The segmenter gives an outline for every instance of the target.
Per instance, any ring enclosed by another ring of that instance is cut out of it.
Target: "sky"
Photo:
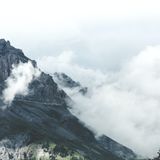
[[[88,86],[90,90],[88,97],[76,96],[72,96],[76,103],[72,112],[77,116],[98,134],[105,134],[145,156],[153,156],[157,151],[160,146],[160,140],[159,101],[159,75],[160,30],[160,4],[159,0],[58,0],[0,0],[1,7],[0,12],[0,37],[10,41],[12,45],[23,50],[25,54],[32,59],[34,59],[38,62],[38,66],[44,71],[50,73],[57,71],[66,73],[76,80],[81,82],[84,86]],[[29,77],[29,82],[33,76],[28,73],[23,75]],[[16,91],[21,92],[21,91],[18,86]],[[81,104],[82,101],[86,103]]]
[[[160,40],[160,20],[159,22],[160,12],[159,8],[160,2],[157,0],[94,0],[29,0],[1,0],[0,19],[1,19],[0,32],[0,37],[10,40],[13,45],[22,49],[27,55],[33,59],[37,59],[39,56],[48,55],[56,55],[60,54],[64,51],[72,50],[77,56],[75,60],[78,63],[86,67],[97,68],[104,71],[109,70],[118,70],[121,64],[126,61],[134,55],[137,54],[148,45],[157,45]]]

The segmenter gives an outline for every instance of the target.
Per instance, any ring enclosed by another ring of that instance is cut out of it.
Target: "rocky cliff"
[[[103,145],[95,139],[94,134],[81,123],[79,121],[76,117],[72,115],[68,109],[68,106],[65,100],[69,98],[64,91],[59,89],[57,85],[50,75],[46,74],[42,72],[39,78],[32,81],[29,85],[29,91],[28,95],[24,96],[16,96],[9,107],[4,110],[0,109],[0,159],[4,160],[8,160],[10,159],[15,160],[22,159],[26,160],[33,159],[71,159],[110,160],[116,160],[121,159],[116,155],[109,150]],[[31,61],[34,67],[37,67],[36,62],[28,58],[23,54],[22,50],[17,49],[10,45],[10,42],[0,39],[0,93],[1,97],[3,91],[6,86],[6,79],[10,76],[12,69],[13,64],[24,63]],[[4,105],[3,101],[4,100],[0,99],[0,107]]]

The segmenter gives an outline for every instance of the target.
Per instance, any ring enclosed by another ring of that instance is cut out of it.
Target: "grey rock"
[[[66,88],[73,89],[77,88],[79,93],[81,93],[83,95],[87,94],[88,90],[88,87],[84,87],[79,83],[81,82],[77,82],[75,81],[70,77],[64,73],[61,73],[55,72],[53,77],[56,82],[60,87],[61,88]]]
[[[20,62],[24,63],[30,61],[28,60],[32,61],[24,55],[22,51],[22,50],[14,48],[15,47],[11,46],[9,41],[4,41],[6,40],[2,39],[0,41],[0,83],[3,83],[6,78],[10,75],[13,63],[14,64],[18,64]],[[34,61],[31,62],[33,63],[35,67],[36,66],[36,62]]]
[[[47,140],[55,142],[59,144],[63,144],[72,149],[77,150],[85,155],[92,160],[117,160],[121,159],[116,155],[108,150],[105,146],[101,145],[99,141],[96,140],[94,134],[87,128],[74,116],[70,113],[69,108],[65,100],[67,99],[71,100],[64,91],[59,89],[57,85],[50,75],[46,74],[42,72],[42,73],[38,79],[34,80],[30,83],[29,87],[30,93],[26,96],[16,96],[11,105],[11,106],[4,110],[0,110],[0,152],[4,152],[0,155],[0,159],[6,160],[11,159],[16,159],[15,154],[22,156],[21,160],[22,159],[30,159],[24,157],[28,157],[30,153],[26,153],[26,149],[23,149],[29,144]],[[12,68],[12,64],[25,63],[29,61],[29,60],[33,63],[34,67],[37,67],[36,62],[26,57],[21,50],[15,48],[11,46],[9,42],[2,39],[0,42],[0,95],[5,87],[5,81],[10,75]],[[0,98],[0,105],[3,106],[3,102]]]
[[[79,87],[81,86],[79,82],[76,82],[69,77],[69,76],[64,73],[61,73],[55,72],[54,75],[57,80],[61,86],[62,85],[64,87],[72,88]]]

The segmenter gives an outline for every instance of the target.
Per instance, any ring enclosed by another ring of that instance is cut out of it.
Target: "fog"
[[[11,75],[6,79],[5,84],[6,82],[6,87],[3,91],[2,98],[5,104],[9,106],[14,99],[16,95],[20,95],[25,96],[27,95],[29,91],[28,88],[29,84],[31,83],[33,79],[38,78],[40,76],[40,72],[36,67],[35,69],[31,62],[27,62],[29,63],[21,63],[17,65],[13,65],[13,70],[12,68]]]
[[[43,71],[50,73],[59,72],[63,72],[67,74],[77,81],[81,82],[83,86],[89,87],[89,91],[87,95],[83,96],[80,94],[75,94],[66,90],[75,102],[76,104],[73,106],[72,111],[76,116],[99,135],[104,134],[133,149],[135,152],[144,156],[154,156],[160,147],[160,99],[159,101],[160,93],[160,46],[149,46],[126,62],[117,72],[112,72],[104,73],[100,71],[87,68],[77,65],[74,61],[74,52],[65,52],[56,57],[44,57],[38,60],[38,64]]]

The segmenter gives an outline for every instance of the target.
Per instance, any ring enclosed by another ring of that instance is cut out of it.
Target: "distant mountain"
[[[16,96],[9,107],[4,110],[0,110],[0,160],[31,160],[35,159],[44,160],[70,160],[120,160],[124,156],[122,156],[113,152],[114,148],[124,154],[129,155],[128,158],[136,158],[136,155],[132,151],[125,147],[125,151],[121,149],[121,144],[118,150],[117,143],[112,141],[114,143],[111,151],[111,144],[106,137],[101,139],[97,140],[92,132],[87,128],[74,116],[70,112],[67,104],[65,100],[67,98],[71,100],[66,93],[58,88],[58,86],[51,76],[42,72],[39,78],[32,81],[29,85],[29,94],[25,96]],[[31,62],[36,69],[37,67],[36,62],[26,57],[20,49],[17,49],[10,45],[10,42],[2,39],[0,41],[0,95],[2,98],[2,93],[6,86],[6,79],[11,75],[12,65],[15,64]],[[4,105],[3,99],[0,99],[0,108]]]
[[[76,89],[77,91],[83,95],[85,95],[87,93],[88,89],[87,87],[83,87],[80,83],[81,82],[77,82],[75,81],[70,77],[64,73],[61,73],[55,72],[53,76],[53,77],[55,81],[60,87],[61,88],[65,89],[66,88],[72,89]]]
[[[71,88],[81,87],[81,84],[80,83],[75,81],[69,77],[69,76],[64,73],[60,73],[56,72],[54,74],[55,79],[58,81],[59,85],[63,85],[61,86]]]

